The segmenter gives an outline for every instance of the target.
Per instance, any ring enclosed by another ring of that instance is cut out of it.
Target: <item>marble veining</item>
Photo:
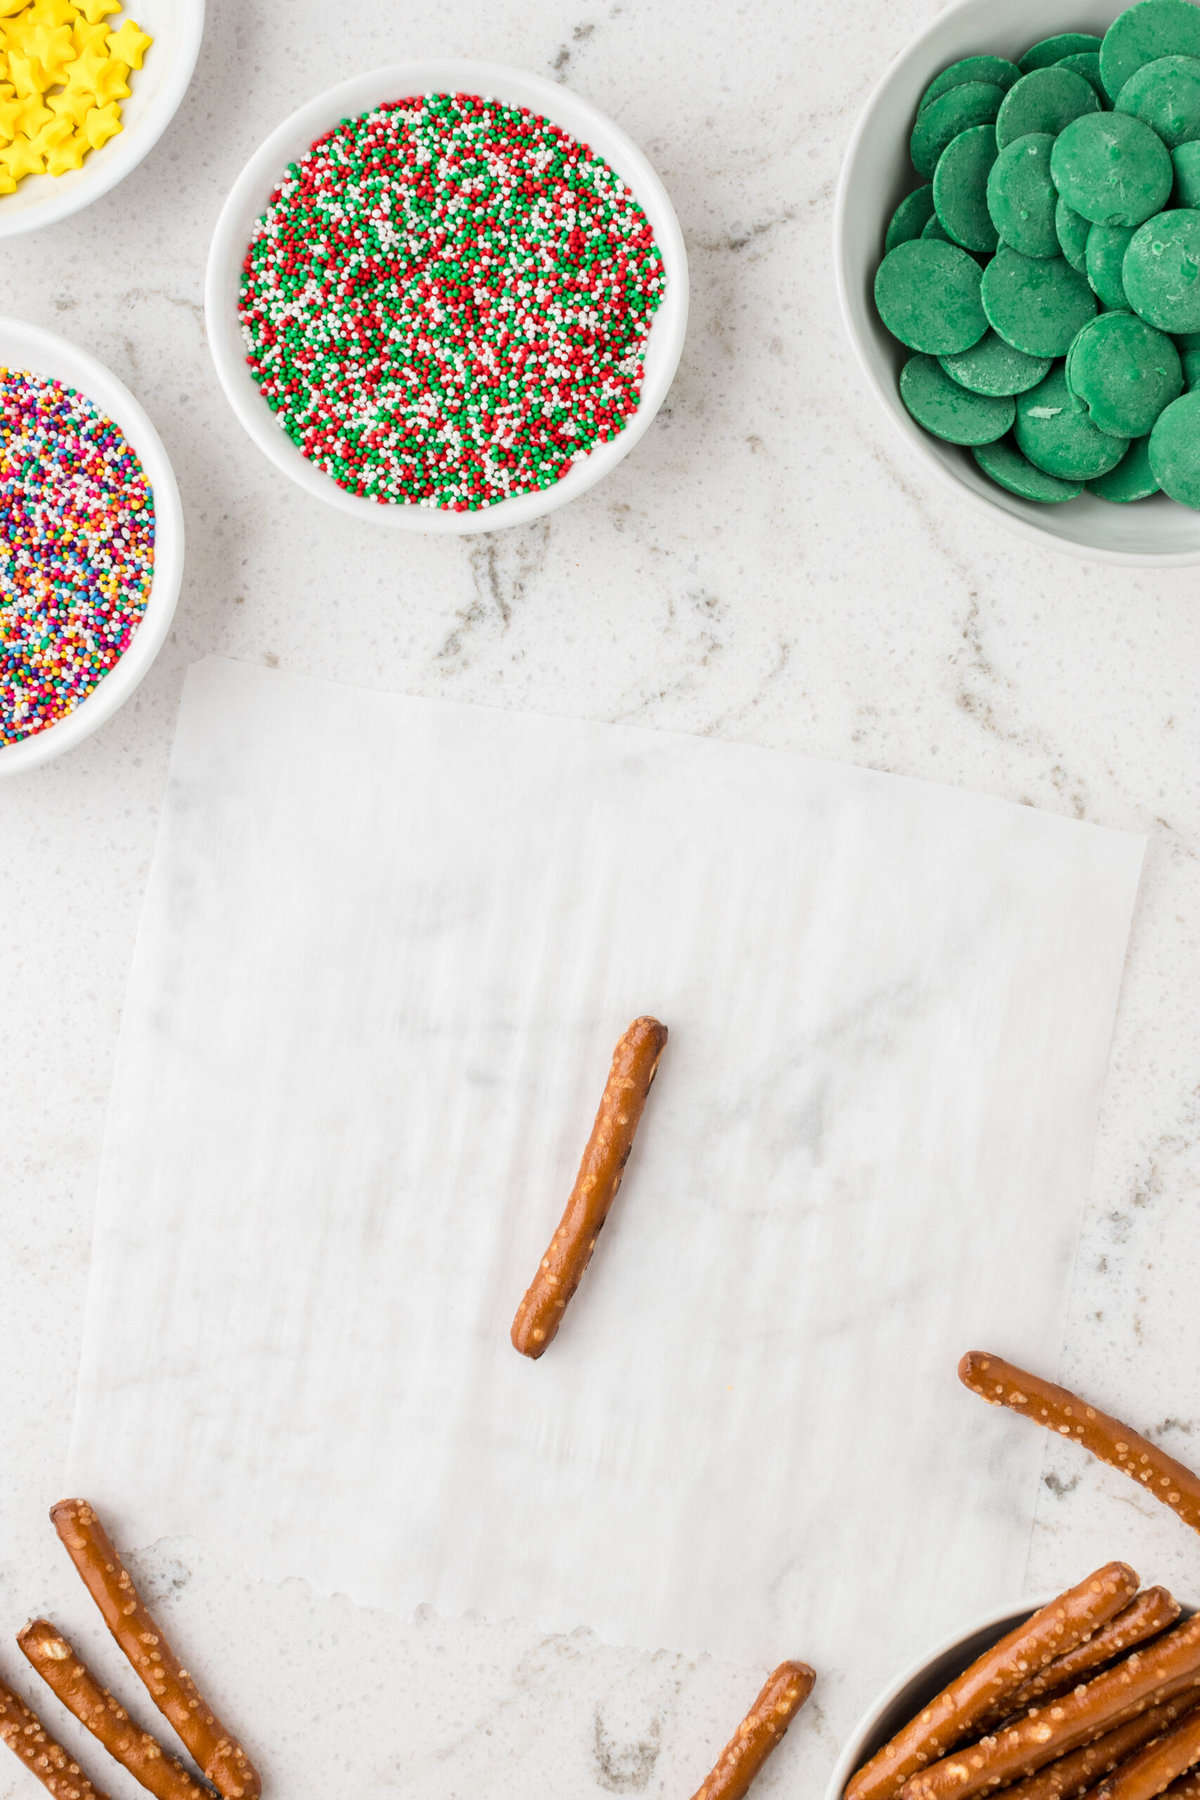
[[[0,267],[0,308],[70,334],[130,383],[158,423],[181,478],[190,556],[176,628],[146,684],[110,727],[64,762],[0,787],[0,979],[7,1057],[0,1097],[0,1282],[8,1382],[0,1493],[0,1633],[47,1609],[117,1675],[44,1517],[59,1487],[76,1368],[100,1138],[126,982],[184,669],[208,651],[371,686],[719,734],[925,776],[1151,835],[1066,1325],[1064,1375],[1144,1423],[1197,1419],[1196,1201],[1200,1195],[1200,800],[1196,692],[1200,637],[1195,571],[1124,572],[1044,554],[956,504],[911,463],[862,383],[837,319],[829,256],[831,196],[846,135],[881,68],[938,9],[935,0],[859,0],[836,15],[810,4],[634,6],[557,0],[409,0],[399,34],[395,6],[364,0],[350,12],[299,0],[284,9],[212,0],[196,80],[174,124],[143,167],[85,215],[8,245]],[[607,482],[528,534],[469,543],[374,536],[309,505],[257,459],[223,404],[206,357],[201,308],[205,244],[225,192],[249,151],[286,112],[340,76],[405,55],[407,48],[501,59],[566,80],[621,121],[652,158],[674,197],[691,253],[693,317],[677,384],[652,432]],[[327,1792],[420,1793],[425,1800],[605,1793],[595,1731],[600,1715],[619,1771],[659,1727],[650,1800],[691,1792],[762,1678],[715,1658],[666,1665],[590,1638],[426,1616],[400,1632],[343,1604],[318,1603],[298,1584],[253,1593],[205,1547],[164,1543],[141,1553],[140,1572],[190,1571],[163,1609],[238,1721],[270,1735],[279,1691],[331,1721],[347,1693],[365,1693],[380,1721],[328,1775]],[[1041,1500],[1030,1528],[1029,1591],[1062,1583],[1115,1554],[1200,1600],[1195,1545],[1170,1516],[1068,1447],[1047,1442]],[[758,1792],[815,1794],[832,1756],[818,1690]],[[310,1770],[285,1743],[279,1792],[305,1797]],[[998,1460],[1024,1427],[992,1415]]]

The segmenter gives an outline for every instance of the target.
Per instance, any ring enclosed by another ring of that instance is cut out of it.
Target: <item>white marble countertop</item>
[[[44,1516],[58,1492],[72,1400],[99,1146],[120,1012],[183,671],[207,651],[369,685],[719,734],[946,781],[1151,835],[1080,1248],[1064,1364],[1067,1375],[1200,1459],[1197,1191],[1200,1186],[1200,791],[1196,707],[1200,628],[1196,571],[1144,575],[1044,555],[933,488],[878,417],[840,332],[829,262],[830,206],[841,150],[859,104],[883,63],[936,10],[929,0],[865,0],[836,17],[819,8],[474,0],[272,8],[214,0],[195,83],[172,129],[140,170],[87,214],[8,245],[0,271],[0,308],[69,334],[123,377],[157,420],[181,481],[189,535],[188,569],[175,630],[142,690],[110,726],[65,760],[0,788],[0,992],[6,1051],[0,1099],[0,1279],[6,1402],[0,1470],[0,1628],[47,1608],[71,1626],[87,1619]],[[398,538],[313,507],[256,456],[223,402],[207,359],[200,302],[206,243],[225,189],[265,130],[309,94],[356,69],[432,51],[503,59],[571,82],[640,140],[671,190],[692,256],[693,321],[679,376],[659,422],[612,478],[547,523],[470,541]],[[249,1590],[213,1551],[162,1544],[139,1563],[290,1800],[337,1792],[512,1796],[690,1793],[763,1673],[602,1647],[585,1631],[552,1640],[516,1626],[422,1618],[403,1627],[304,1592]],[[1068,1449],[1051,1445],[1031,1538],[1031,1592],[1120,1554],[1200,1600],[1200,1553],[1173,1519]],[[817,1794],[835,1752],[817,1698],[758,1790]],[[272,1743],[273,1698],[282,1686],[311,1713],[326,1761]],[[377,1698],[371,1728],[342,1739],[353,1691]],[[16,1767],[0,1767],[0,1796],[33,1791]],[[964,1616],[991,1599],[984,1577]]]

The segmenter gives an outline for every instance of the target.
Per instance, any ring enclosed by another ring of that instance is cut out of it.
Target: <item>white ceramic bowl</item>
[[[663,402],[676,370],[685,337],[688,308],[687,260],[679,225],[665,189],[643,154],[620,129],[589,104],[560,85],[514,69],[483,62],[444,59],[395,64],[350,79],[309,101],[272,132],[242,170],[219,217],[210,250],[206,283],[206,314],[208,337],[218,375],[238,419],[262,452],[307,493],[373,524],[423,532],[470,534],[524,523],[564,505],[597,482],[634,448]],[[617,438],[600,444],[553,487],[511,498],[473,513],[380,503],[351,494],[304,457],[287,436],[256,385],[246,363],[237,311],[240,271],[253,228],[288,165],[342,119],[357,116],[382,103],[416,94],[455,91],[480,93],[543,115],[600,154],[630,187],[649,220],[665,264],[666,289],[646,346],[644,381],[639,406]]]
[[[129,98],[122,103],[123,131],[85,159],[80,168],[58,177],[46,175],[28,177],[12,194],[0,196],[0,239],[49,225],[80,210],[116,186],[144,158],[168,125],[188,88],[196,62],[204,28],[204,0],[128,0],[124,12],[107,21],[117,27],[124,17],[131,17],[156,40],[146,54],[142,70],[131,73]]]
[[[1048,10],[1044,0],[964,0],[943,13],[891,64],[867,102],[845,155],[835,208],[835,268],[842,314],[851,340],[877,397],[913,452],[967,506],[985,505],[1020,533],[1039,544],[1111,563],[1168,566],[1200,561],[1200,513],[1160,497],[1131,505],[1108,504],[1087,494],[1063,505],[1039,506],[1010,495],[982,474],[968,452],[923,433],[903,408],[898,395],[898,372],[909,353],[893,339],[874,313],[872,282],[882,256],[885,227],[897,202],[918,181],[908,162],[907,143],[919,97],[935,73],[954,60],[980,51],[1015,57],[1034,42],[1059,31],[1078,30],[1102,34],[1124,7],[1122,0],[1076,0]]]
[[[138,456],[152,487],[155,506],[155,552],[153,581],[145,613],[126,652],[84,700],[65,719],[17,743],[0,747],[0,778],[26,771],[74,747],[115,713],[141,681],[165,639],[176,606],[184,559],[183,517],[177,485],[163,445],[142,408],[120,381],[93,357],[58,336],[19,320],[0,317],[0,366],[60,380],[83,393],[120,428]]]

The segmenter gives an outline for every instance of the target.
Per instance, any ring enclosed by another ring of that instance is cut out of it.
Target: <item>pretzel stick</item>
[[[1027,1372],[986,1352],[968,1352],[959,1363],[959,1378],[965,1385],[989,1403],[1004,1405],[1064,1437],[1073,1439],[1101,1460],[1143,1485],[1154,1497],[1174,1510],[1192,1529],[1200,1531],[1200,1477],[1119,1420],[1096,1409],[1066,1389]]]
[[[176,1759],[166,1754],[153,1737],[137,1728],[113,1696],[101,1686],[66,1638],[44,1619],[33,1620],[16,1639],[23,1653],[61,1703],[89,1730],[103,1748],[158,1800],[211,1800],[210,1791],[193,1779]]]
[[[1153,1800],[1164,1792],[1174,1780],[1191,1770],[1200,1758],[1200,1710],[1193,1710],[1168,1732],[1153,1741],[1124,1764],[1096,1790],[1096,1800]]]
[[[0,1738],[57,1800],[108,1800],[107,1796],[96,1788],[72,1757],[46,1730],[39,1718],[14,1694],[0,1683]]]
[[[1157,1736],[1169,1725],[1196,1705],[1200,1690],[1193,1686],[1171,1701],[1150,1709],[1092,1742],[1056,1760],[1031,1777],[1005,1791],[1003,1800],[1076,1800],[1090,1790],[1097,1781],[1112,1772],[1125,1758]]]
[[[668,1036],[667,1028],[651,1017],[635,1019],[618,1042],[598,1112],[562,1219],[514,1318],[510,1335],[514,1348],[534,1360],[540,1357],[555,1338],[565,1311],[589,1263],[599,1234],[617,1193],[649,1090]]]
[[[734,1736],[726,1746],[711,1772],[693,1796],[693,1800],[742,1800],[766,1760],[782,1739],[796,1713],[803,1707],[813,1688],[815,1676],[810,1666],[800,1662],[784,1662],[772,1672]]]
[[[995,1734],[946,1757],[912,1778],[905,1787],[905,1800],[963,1800],[1033,1774],[1056,1759],[1195,1684],[1200,1668],[1200,1618],[1199,1614],[1076,1689],[1033,1710]]]
[[[1135,1646],[1159,1634],[1176,1621],[1180,1614],[1180,1605],[1164,1586],[1145,1589],[1107,1624],[1065,1655],[1054,1660],[1012,1694],[1003,1705],[978,1722],[988,1729],[1046,1697],[1056,1695],[1075,1685],[1082,1676],[1092,1673]]]
[[[186,1671],[139,1594],[134,1583],[92,1507],[85,1500],[62,1500],[50,1512],[59,1536],[121,1650],[206,1777],[226,1800],[257,1800],[261,1793],[260,1779],[243,1750],[202,1697],[192,1677]]]
[[[890,1800],[916,1772],[940,1757],[969,1735],[980,1718],[993,1710],[1043,1666],[1089,1636],[1125,1606],[1137,1591],[1138,1577],[1126,1564],[1112,1562],[1037,1612],[1005,1636],[943,1690],[854,1776],[846,1790],[846,1800]]]
[[[1190,1771],[1165,1790],[1163,1800],[1200,1800],[1200,1772]]]

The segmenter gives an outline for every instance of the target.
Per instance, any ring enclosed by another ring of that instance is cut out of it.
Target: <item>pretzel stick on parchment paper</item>
[[[1165,1587],[1157,1586],[1142,1590],[1118,1615],[1067,1654],[1052,1661],[1008,1698],[1002,1709],[996,1709],[978,1723],[986,1730],[1050,1696],[1057,1695],[1134,1647],[1160,1634],[1179,1618],[1181,1607]]]
[[[510,1333],[513,1346],[523,1355],[537,1360],[556,1336],[564,1313],[590,1261],[599,1234],[618,1191],[651,1084],[668,1037],[667,1028],[652,1017],[640,1017],[630,1025],[616,1046],[604,1092],[567,1206],[535,1276],[519,1306]]]
[[[1192,1770],[1200,1757],[1200,1711],[1193,1710],[1185,1718],[1122,1765],[1096,1791],[1094,1800],[1155,1800],[1177,1779]]]
[[[993,1735],[950,1754],[911,1778],[904,1789],[905,1800],[966,1800],[1034,1774],[1063,1755],[1195,1685],[1200,1672],[1200,1614],[1075,1689],[1032,1710]]]
[[[110,1692],[101,1685],[63,1634],[45,1619],[35,1619],[23,1629],[16,1640],[24,1655],[62,1704],[90,1731],[100,1745],[158,1800],[212,1800],[210,1790],[198,1783],[174,1757],[169,1756],[151,1735],[140,1730]]]
[[[57,1800],[108,1800],[107,1796],[94,1785],[68,1751],[51,1736],[35,1713],[6,1687],[0,1684],[0,1738]]]
[[[1078,1800],[1133,1753],[1158,1736],[1173,1722],[1195,1707],[1200,1699],[1200,1686],[1184,1691],[1173,1700],[1151,1709],[1076,1750],[1068,1753],[1029,1778],[1005,1790],[1004,1800]]]
[[[50,1511],[56,1530],[122,1652],[207,1779],[226,1800],[260,1800],[261,1782],[247,1755],[202,1696],[141,1597],[131,1577],[93,1509],[85,1500],[71,1499],[60,1502]]]
[[[1065,1388],[1045,1380],[987,1352],[971,1351],[959,1363],[959,1379],[972,1391],[991,1404],[1006,1406],[1061,1436],[1074,1440],[1101,1460],[1135,1480],[1159,1501],[1173,1509],[1193,1530],[1200,1531],[1200,1477],[1118,1419],[1100,1411]]]
[[[814,1671],[802,1662],[784,1662],[771,1673],[744,1720],[691,1800],[742,1800],[766,1760],[782,1739],[792,1720],[808,1699],[815,1681]]]
[[[1035,1613],[977,1659],[879,1751],[848,1783],[845,1800],[891,1800],[912,1776],[966,1738],[978,1722],[1045,1665],[1091,1635],[1128,1604],[1139,1587],[1136,1573],[1124,1564],[1112,1562]]]

